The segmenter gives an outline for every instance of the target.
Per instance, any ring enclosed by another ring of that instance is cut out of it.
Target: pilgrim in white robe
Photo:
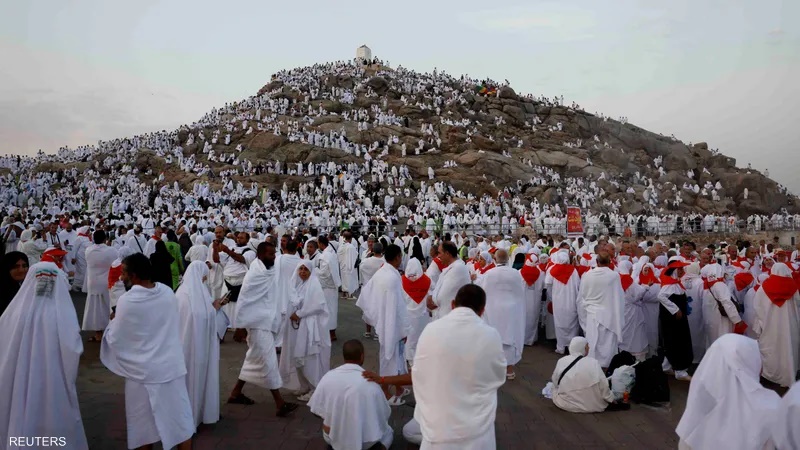
[[[185,382],[186,368],[181,342],[177,301],[172,289],[157,282],[152,289],[135,285],[119,299],[115,317],[110,323],[103,335],[100,357],[104,365],[112,372],[125,378],[125,398],[129,448],[135,448],[161,441],[164,448],[171,448],[192,437],[195,430],[191,404]]]
[[[27,437],[46,436],[63,437],[71,449],[84,450],[89,449],[80,413],[76,384],[80,356],[83,350],[77,316],[69,293],[70,287],[66,274],[51,262],[40,262],[30,267],[24,281],[16,295],[0,318],[0,329],[3,344],[0,350],[0,448],[17,448],[10,445],[9,437]],[[29,448],[41,449],[46,446],[25,446]]]
[[[319,257],[315,258],[315,266],[317,270],[317,274],[325,296],[329,314],[327,328],[329,330],[335,330],[338,325],[338,289],[341,285],[337,255],[330,244],[322,253]]]
[[[319,382],[308,404],[312,413],[322,418],[324,426],[329,428],[328,432],[323,431],[323,437],[326,443],[336,450],[352,450],[369,449],[379,442],[387,449],[391,447],[394,432],[389,424],[391,411],[383,392],[377,384],[370,382],[363,377],[363,368],[355,364],[347,363],[326,373]]]
[[[341,279],[342,290],[349,295],[353,295],[358,289],[358,270],[355,266],[358,255],[358,250],[351,242],[343,241],[340,245],[337,253]]]
[[[279,360],[279,368],[284,388],[298,392],[307,392],[314,389],[330,368],[331,340],[327,327],[328,319],[327,303],[320,283],[313,271],[313,265],[311,261],[301,259],[291,277],[292,285],[292,296],[285,320],[289,322],[283,325],[282,351]],[[300,267],[305,267],[311,274],[308,280],[303,281],[297,273]],[[300,319],[299,323],[293,323],[291,319],[292,314],[296,314]]]
[[[542,306],[542,298],[545,276],[532,260],[526,260],[525,264],[520,272],[525,282],[525,289],[524,293],[525,303],[525,333],[524,344],[529,346],[534,344],[538,339],[538,335]]]
[[[251,264],[243,282],[238,301],[239,327],[246,329],[248,348],[238,379],[271,390],[279,389],[282,385],[282,380],[280,375],[274,337],[280,328],[281,315],[279,302],[276,294],[277,288],[277,280],[281,275],[276,265],[268,270],[260,259],[256,258]]]
[[[624,311],[624,323],[622,333],[622,338],[619,343],[619,348],[630,353],[639,360],[645,359],[648,351],[648,340],[646,332],[645,319],[645,305],[643,299],[647,290],[639,284],[633,282],[632,278],[628,281],[624,281],[623,288],[625,298]],[[631,276],[627,272],[625,275]],[[621,267],[625,264],[620,263]],[[631,265],[628,261],[627,265]]]
[[[437,320],[447,315],[451,310],[451,305],[459,289],[464,286],[471,283],[470,273],[463,261],[457,259],[444,269],[439,276],[432,294],[432,301],[437,308],[432,311],[432,320]]]
[[[710,347],[713,342],[721,336],[734,331],[734,325],[742,321],[740,316],[732,300],[732,295],[729,288],[724,283],[721,266],[717,264],[710,264],[702,268],[701,275],[708,283],[704,290],[703,297],[703,315],[705,323],[706,339],[706,348]],[[719,308],[721,304],[728,317],[723,317]]]
[[[75,260],[74,264],[74,277],[73,288],[81,291],[85,293],[85,285],[87,274],[87,266],[86,251],[92,244],[91,239],[88,234],[88,227],[84,226],[78,230],[78,234],[73,245],[70,257]]]
[[[508,366],[514,366],[521,360],[523,351],[525,335],[525,284],[519,271],[507,266],[499,266],[486,272],[479,284],[486,293],[486,305],[483,317],[484,321],[498,331],[501,337],[506,362]]]
[[[797,425],[800,421],[800,382],[795,382],[791,389],[784,395],[777,413],[774,417],[772,436],[772,440],[776,449],[796,449],[800,448],[800,429]]]
[[[104,244],[94,244],[86,249],[85,255],[87,274],[84,288],[87,294],[83,319],[82,329],[94,331],[104,330],[108,324],[111,311],[110,294],[108,283],[109,271],[113,262],[117,259],[118,251]]]
[[[277,255],[275,262],[276,270],[285,276],[276,279],[275,293],[279,306],[280,322],[280,326],[274,338],[276,347],[281,348],[284,335],[284,329],[287,323],[286,318],[294,287],[292,283],[292,275],[301,259],[297,254],[286,254]]]
[[[593,413],[605,411],[609,403],[614,402],[614,396],[609,387],[608,381],[602,369],[600,362],[587,354],[585,345],[589,344],[589,352],[591,352],[591,347],[586,338],[576,336],[571,341],[569,347],[569,354],[559,359],[552,375],[551,380],[553,385],[552,398],[555,405],[565,411],[576,413]],[[574,360],[581,358],[576,364]]]
[[[499,333],[487,324],[470,308],[457,307],[439,320],[431,322],[423,331],[419,340],[412,373],[412,378],[417,404],[414,411],[414,418],[420,427],[423,439],[421,449],[454,450],[492,450],[496,449],[495,430],[495,421],[497,405],[497,391],[506,381],[506,362]]]
[[[370,281],[361,291],[356,305],[361,308],[368,323],[374,326],[379,337],[379,372],[381,376],[393,376],[407,373],[403,343],[409,323],[404,291],[402,287],[402,279],[397,269],[390,264],[384,264],[375,274]]]
[[[573,266],[569,265],[569,255],[559,250],[553,257],[554,265],[549,268],[545,280],[545,286],[552,303],[553,317],[556,334],[556,352],[563,354],[572,338],[579,334],[579,320],[577,308],[577,300],[580,284],[580,278]]]
[[[755,320],[752,327],[758,341],[763,362],[762,375],[766,379],[785,387],[791,386],[800,367],[800,296],[792,278],[791,270],[784,263],[776,263],[772,268],[769,276],[755,295],[754,303],[755,309]]]
[[[692,377],[686,407],[676,430],[679,439],[679,450],[758,449],[770,448],[771,428],[780,404],[780,397],[773,391],[761,386],[759,379],[761,360],[758,344],[755,340],[735,334],[725,334],[713,343]]]
[[[187,373],[186,380],[195,425],[217,423],[220,415],[219,390],[219,368],[220,352],[216,324],[217,311],[203,278],[207,277],[209,270],[205,262],[201,260],[190,264],[176,293],[180,318],[180,331]]]
[[[597,360],[602,367],[608,367],[613,357],[619,350],[619,343],[622,339],[622,329],[624,321],[624,308],[625,294],[622,287],[619,275],[608,267],[597,267],[586,272],[582,278],[578,298],[578,310],[581,323],[590,347],[588,356]]]
[[[693,352],[693,363],[699,364],[706,350],[706,343],[705,322],[703,316],[703,302],[704,284],[702,279],[699,275],[700,271],[699,264],[695,263],[686,267],[686,273],[682,280],[691,309],[691,313],[688,316]]]
[[[432,284],[431,280],[427,275],[423,273],[420,261],[416,258],[411,258],[407,263],[405,272],[402,278],[402,283],[405,295],[408,323],[408,327],[405,334],[407,338],[405,345],[405,359],[408,364],[412,364],[414,359],[419,338],[426,325],[430,323],[431,319],[426,306],[425,300]]]

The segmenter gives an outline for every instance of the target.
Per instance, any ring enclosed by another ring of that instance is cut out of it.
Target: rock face
[[[466,193],[496,195],[505,188],[526,185],[521,196],[526,203],[536,198],[541,204],[568,201],[570,195],[548,177],[540,177],[537,165],[555,171],[561,179],[586,185],[594,183],[605,195],[586,207],[598,213],[610,211],[601,199],[618,202],[620,213],[668,212],[734,213],[742,217],[753,213],[770,214],[785,208],[792,213],[800,210],[800,200],[757,171],[737,168],[735,159],[712,152],[704,142],[689,146],[673,138],[653,133],[631,124],[597,116],[578,109],[517,94],[509,85],[500,87],[491,95],[481,95],[477,86],[462,86],[455,80],[435,86],[426,78],[420,83],[400,82],[392,70],[384,67],[362,73],[322,74],[317,81],[303,83],[319,87],[321,94],[299,108],[278,116],[282,134],[274,135],[272,126],[247,135],[240,129],[231,133],[230,145],[214,144],[214,153],[233,153],[239,143],[244,149],[241,156],[254,162],[263,161],[360,163],[365,161],[341,150],[317,147],[288,137],[288,123],[299,124],[304,131],[325,134],[346,132],[347,141],[358,144],[387,146],[388,154],[381,159],[394,166],[407,165],[414,179],[406,186],[416,192],[431,166],[440,180]],[[277,76],[259,90],[257,95],[296,104],[303,103],[306,93]],[[153,174],[173,170],[151,151],[143,149],[132,163],[141,171],[151,170]],[[254,181],[266,186],[279,187],[286,179],[273,174],[237,178],[244,183]],[[709,188],[705,197],[683,187],[703,186],[720,184],[719,201],[712,201]],[[377,124],[377,112],[391,112],[400,120],[392,124]],[[357,110],[369,111],[369,127],[363,131],[354,117]],[[203,161],[201,143],[184,146],[184,155],[194,154]],[[197,136],[198,130],[180,129],[178,139],[184,144],[190,132]],[[660,202],[655,208],[644,199],[654,191]],[[325,115],[304,117],[308,109],[321,110]],[[341,99],[343,90],[353,94],[352,102]],[[662,201],[675,199],[679,192],[682,202],[677,205]],[[457,161],[458,167],[443,168],[445,161]],[[231,166],[211,163],[214,172]],[[419,156],[414,153],[420,141],[424,146]],[[239,114],[255,114],[255,110],[238,110]],[[236,115],[228,114],[222,120],[235,120]],[[181,183],[193,178],[174,176]],[[218,128],[205,128],[206,137]],[[406,158],[401,155],[402,144],[406,145]],[[744,199],[744,188],[748,189],[748,199]],[[432,126],[433,134],[423,130]],[[380,151],[370,153],[375,158]]]

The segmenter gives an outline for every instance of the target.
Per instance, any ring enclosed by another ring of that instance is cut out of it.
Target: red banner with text
[[[583,230],[581,215],[581,211],[579,207],[567,207],[567,234],[569,238],[581,236],[584,234]]]

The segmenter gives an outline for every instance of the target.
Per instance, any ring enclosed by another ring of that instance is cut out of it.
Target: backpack
[[[621,351],[612,357],[605,375],[609,377],[613,374],[614,370],[622,366],[635,366],[636,361],[632,354],[626,351]]]
[[[652,403],[668,402],[670,399],[670,392],[667,375],[663,372],[662,367],[663,356],[655,356],[637,364],[635,367],[636,374],[635,379],[636,381],[630,394],[631,400],[637,403],[654,404]]]

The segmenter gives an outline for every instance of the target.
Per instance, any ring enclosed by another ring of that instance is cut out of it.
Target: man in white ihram
[[[364,370],[362,366],[365,358],[363,344],[357,340],[351,340],[344,343],[343,348],[344,364],[330,371],[322,377],[308,404],[312,413],[323,418],[323,439],[335,450],[348,450],[371,449],[380,443],[382,449],[389,449],[393,440],[393,431],[388,422],[392,413],[383,392],[379,386],[366,380],[363,376]]]
[[[179,450],[191,449],[191,438],[195,430],[192,410],[185,381],[186,369],[179,329],[179,316],[176,296],[170,287],[152,281],[152,269],[149,259],[139,252],[123,259],[121,278],[128,291],[119,298],[115,313],[103,336],[100,358],[104,365],[114,373],[125,378],[125,401],[129,448],[152,449],[155,442],[160,441],[165,449],[177,446]]]
[[[495,261],[499,266],[487,272],[483,277],[479,285],[485,290],[487,298],[485,312],[483,316],[484,321],[497,330],[501,337],[507,366],[507,378],[511,380],[515,379],[514,365],[521,360],[524,345],[526,312],[525,307],[525,284],[520,272],[508,266],[508,251],[500,249],[495,254]]]
[[[469,271],[463,261],[458,258],[458,250],[454,243],[448,241],[441,244],[439,253],[439,257],[443,264],[444,268],[439,276],[435,286],[427,300],[428,309],[432,311],[432,318],[435,320],[443,317],[450,312],[453,299],[460,288],[471,283]]]
[[[385,252],[386,263],[378,270],[361,292],[357,304],[364,312],[365,317],[374,324],[378,334],[380,347],[379,356],[379,368],[381,376],[394,376],[407,373],[403,344],[405,343],[408,324],[408,316],[401,276],[397,269],[403,260],[403,253],[400,247],[393,244],[388,246]],[[397,386],[395,397],[390,402],[393,406],[402,404],[401,399],[405,393],[402,386]]]
[[[276,291],[277,279],[283,275],[275,268],[276,248],[271,242],[261,242],[257,249],[257,257],[251,265],[243,281],[238,301],[240,320],[234,334],[234,340],[240,342],[246,338],[248,349],[237,382],[232,391],[227,402],[232,404],[253,405],[254,401],[243,394],[242,390],[246,382],[252,383],[270,390],[276,405],[278,417],[284,417],[297,409],[297,405],[284,401],[279,390],[282,385],[275,345],[275,333],[279,331],[281,318]]]
[[[597,267],[585,273],[582,279],[578,297],[578,311],[581,327],[584,331],[589,344],[589,356],[596,359],[602,367],[609,367],[612,357],[618,353],[619,344],[622,340],[622,334],[624,299],[624,293],[619,275],[609,268],[611,260],[609,254],[605,252],[600,252],[597,257]]]
[[[439,320],[430,323],[423,331],[419,340],[413,366],[412,377],[417,403],[413,420],[404,427],[403,434],[413,438],[417,424],[421,432],[421,450],[495,450],[496,444],[494,424],[497,406],[497,391],[506,379],[506,364],[500,334],[481,319],[486,302],[485,292],[478,286],[469,284],[460,289],[452,303],[452,311]]]

